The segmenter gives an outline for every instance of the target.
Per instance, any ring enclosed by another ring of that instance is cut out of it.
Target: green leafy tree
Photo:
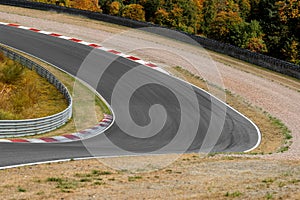
[[[258,5],[259,9],[258,8],[255,14],[256,15],[251,15],[253,20],[257,20],[260,24],[264,33],[266,33],[263,38],[266,44],[268,51],[268,55],[279,58],[280,59],[284,59],[284,57],[280,50],[284,46],[286,38],[288,37],[288,30],[286,26],[282,23],[280,22],[280,18],[278,12],[278,6],[275,5],[276,1],[277,0],[260,0]]]
[[[249,0],[237,0],[237,4],[239,5],[240,15],[244,20],[247,20],[251,12],[251,5]]]
[[[99,4],[101,8],[103,13],[108,14],[109,14],[110,10],[110,4],[114,1],[112,0],[99,0]]]
[[[300,47],[299,43],[300,39],[300,1],[296,0],[285,0],[281,1],[275,2],[278,7],[278,12],[280,20],[281,23],[285,26],[288,31],[286,36],[284,40],[284,45],[281,50],[284,56],[284,59],[291,62],[299,64],[300,62]]]
[[[264,33],[266,33],[263,38],[268,50],[267,54],[274,57],[292,62],[296,62],[300,59],[298,54],[298,59],[291,58],[291,55],[295,55],[296,49],[299,53],[299,45],[291,45],[296,43],[300,38],[300,23],[298,15],[299,8],[297,6],[299,3],[299,1],[289,0],[280,0],[282,1],[274,0],[259,0],[259,9],[256,8],[256,14],[251,14],[251,18],[255,19],[259,21]],[[295,40],[295,42],[291,41]],[[293,48],[297,48],[293,50]]]
[[[230,43],[239,47],[248,49],[252,51],[257,52],[263,53],[267,52],[267,48],[265,43],[263,39],[264,34],[260,25],[258,21],[254,20],[253,19],[250,23],[244,22],[241,23],[236,25],[231,31],[230,36]]]
[[[241,23],[242,23],[242,19],[237,12],[230,11],[226,12],[227,11],[222,11],[220,12],[219,12],[212,22],[211,22],[208,34],[207,33],[208,37],[215,39],[219,41],[225,42],[229,42],[230,40],[230,34],[231,30],[233,30],[235,26]]]
[[[145,13],[145,17],[146,21],[154,21],[154,17],[156,12],[158,11],[160,4],[160,0],[140,0],[139,3],[140,4],[144,7]]]
[[[284,55],[285,56],[287,61],[297,64],[300,64],[300,59],[299,48],[300,50],[299,42],[294,38],[289,39],[291,40],[286,41],[286,42],[285,46],[281,49],[281,51]]]
[[[210,0],[212,1],[206,0],[205,0],[203,4],[202,14],[203,16],[203,23],[202,21],[201,29],[204,34],[208,34],[209,33],[210,25],[215,18],[217,14],[216,1],[217,0]]]

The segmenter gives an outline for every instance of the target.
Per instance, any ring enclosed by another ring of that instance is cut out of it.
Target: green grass
[[[78,181],[69,179],[65,179],[53,177],[50,177],[46,179],[48,180],[46,181],[51,182],[55,182],[57,183],[56,188],[58,188],[63,192],[68,192],[66,193],[72,192],[72,190],[77,188],[78,186]]]
[[[273,183],[275,180],[272,178],[268,178],[261,181],[264,183]]]
[[[110,175],[113,173],[109,171],[104,171],[94,170],[92,172],[93,175]]]
[[[93,180],[89,178],[83,178],[79,180],[81,181],[79,182],[91,182]]]
[[[17,191],[20,192],[26,192],[26,189],[22,188],[23,187],[18,186]]]
[[[278,187],[282,188],[283,187],[286,185],[284,182],[279,182],[278,185]]]
[[[272,121],[272,123],[282,129],[283,134],[286,140],[288,140],[292,139],[291,131],[287,128],[283,122],[279,119],[270,115],[269,116],[269,117]]]
[[[101,182],[97,181],[92,184],[96,185],[105,185],[105,182]]]
[[[272,193],[267,192],[267,194],[265,196],[266,199],[273,199],[273,197]]]
[[[140,176],[129,176],[128,179],[129,182],[135,181],[143,178]]]
[[[290,146],[283,146],[279,148],[277,152],[280,153],[282,153],[288,151],[289,147]]]
[[[61,192],[66,193],[75,192],[73,191],[80,187],[85,187],[88,183],[90,186],[90,182],[93,185],[104,185],[105,183],[102,178],[100,178],[97,176],[110,175],[113,173],[106,171],[92,170],[91,173],[86,173],[79,174],[81,173],[76,173],[73,177],[69,178],[50,177],[46,179],[46,182],[51,182],[56,183],[56,188],[60,189]],[[113,177],[109,177],[111,178],[103,177],[109,181],[113,181],[116,179]]]
[[[93,170],[89,173],[77,173],[73,176],[81,178],[80,181],[81,182],[88,182],[88,180],[103,180],[100,178],[96,178],[99,176],[111,175],[113,173],[109,171],[101,171],[97,170]]]
[[[47,181],[50,182],[60,182],[64,181],[60,178],[52,177],[47,178]]]
[[[40,191],[35,194],[37,195],[44,195],[46,193],[44,191]]]
[[[293,179],[289,181],[288,182],[292,184],[296,184],[300,183],[300,179]]]
[[[238,197],[242,195],[242,193],[238,191],[237,191],[230,193],[231,192],[226,192],[224,196],[229,197],[234,197],[232,198],[237,197]]]
[[[108,114],[112,114],[110,109],[108,107],[106,103],[103,102],[105,101],[100,100],[100,98],[96,96],[95,99],[95,103],[98,107],[99,105],[101,109],[102,109],[103,113]]]

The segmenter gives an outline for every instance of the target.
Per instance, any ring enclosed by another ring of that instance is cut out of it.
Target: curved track
[[[61,159],[90,157],[91,153],[96,156],[135,155],[141,153],[168,153],[208,151],[219,152],[237,152],[246,151],[256,146],[260,139],[260,134],[256,126],[246,118],[228,106],[201,90],[169,76],[146,67],[142,67],[137,63],[100,50],[96,50],[84,45],[16,28],[0,25],[0,42],[35,56],[52,64],[83,80],[92,86],[112,105],[115,112],[117,123],[104,133],[88,140],[68,143],[48,144],[0,143],[0,167],[14,165]],[[136,132],[135,127],[126,121],[126,133],[117,125],[123,123],[125,119],[121,117],[124,109],[128,110],[134,123],[142,127],[155,123],[149,128],[140,129],[141,138],[135,134],[131,135],[129,131]],[[130,99],[128,106],[121,97],[126,96],[133,88],[137,88]],[[140,77],[132,80],[124,79],[120,87],[117,83],[128,73],[132,73],[133,77]],[[172,84],[175,93],[162,85]],[[222,119],[222,113],[224,113],[225,120],[220,130],[219,123]],[[216,139],[207,134],[213,135],[217,131],[221,132]],[[161,119],[165,122],[160,130],[155,130],[156,127],[161,125]],[[117,94],[113,93],[114,88],[119,88],[116,99],[112,97]],[[192,87],[193,94],[184,91]],[[149,82],[141,87],[140,82]],[[192,99],[196,99],[196,104],[192,103]],[[82,72],[82,64],[86,66]],[[163,148],[171,143],[171,147]],[[85,63],[87,56],[89,64]]]

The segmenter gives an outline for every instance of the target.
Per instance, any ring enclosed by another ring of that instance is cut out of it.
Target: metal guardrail
[[[49,116],[41,118],[22,120],[0,120],[0,138],[11,137],[25,136],[39,134],[47,132],[54,130],[63,125],[72,117],[72,98],[66,87],[49,71],[38,64],[30,60],[25,57],[14,52],[0,45],[0,51],[4,53],[7,57],[25,66],[31,70],[35,71],[41,76],[47,79],[49,83],[53,84],[64,96],[68,103],[68,107],[63,111],[59,113]]]

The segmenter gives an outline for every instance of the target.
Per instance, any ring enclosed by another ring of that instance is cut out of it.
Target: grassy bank
[[[6,57],[1,53],[0,54],[0,120],[7,120],[28,119],[44,117],[52,115],[62,111],[67,108],[67,102],[63,95],[51,84],[44,78],[40,77],[36,72],[32,71],[18,63]]]
[[[50,132],[33,136],[27,136],[24,138],[33,138],[48,137],[77,132],[77,131],[92,127],[96,124],[102,119],[104,113],[111,114],[110,110],[100,97],[99,97],[89,88],[87,86],[68,74],[58,69],[47,63],[18,51],[13,49],[10,49],[35,62],[42,66],[49,71],[63,83],[69,91],[73,99],[73,116],[70,121],[60,128]],[[33,73],[35,73],[27,69],[23,69]]]

